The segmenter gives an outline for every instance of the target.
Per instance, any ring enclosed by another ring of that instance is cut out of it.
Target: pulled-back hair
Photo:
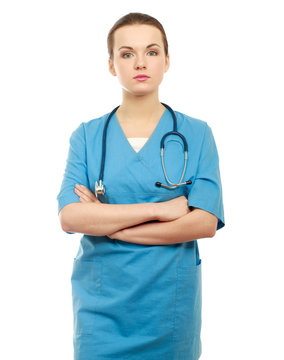
[[[134,13],[130,13],[122,17],[113,25],[108,34],[107,40],[107,44],[109,56],[112,60],[113,58],[114,35],[115,31],[120,28],[127,25],[141,24],[142,25],[150,25],[154,26],[160,30],[161,32],[164,45],[165,54],[167,57],[168,53],[168,44],[166,34],[164,29],[162,25],[158,20],[153,17],[146,14],[135,12]]]

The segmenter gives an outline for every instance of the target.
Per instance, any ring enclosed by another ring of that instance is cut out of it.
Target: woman
[[[73,266],[72,285],[74,320],[74,355],[76,360],[114,359],[127,360],[197,360],[201,353],[201,261],[199,257],[197,239],[211,237],[224,225],[222,194],[217,151],[212,132],[207,123],[176,111],[177,131],[183,135],[188,145],[188,162],[184,157],[184,143],[181,135],[170,134],[165,138],[163,163],[160,156],[160,142],[165,133],[173,130],[173,115],[170,108],[158,100],[158,88],[169,65],[168,43],[162,26],[155,18],[139,13],[130,13],[117,21],[108,34],[109,68],[111,75],[117,76],[122,88],[122,104],[112,112],[82,124],[71,134],[69,152],[64,177],[58,197],[58,208],[62,229],[67,232],[84,234]],[[107,122],[105,161],[102,184],[100,178],[104,131]],[[169,185],[182,183],[189,180],[187,184],[178,186]],[[159,186],[157,182],[171,187]]]

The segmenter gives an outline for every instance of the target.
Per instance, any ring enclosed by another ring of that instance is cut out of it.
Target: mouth
[[[140,74],[136,76],[135,75],[134,79],[140,81],[144,81],[150,78],[148,77],[150,76],[148,76],[144,74]]]

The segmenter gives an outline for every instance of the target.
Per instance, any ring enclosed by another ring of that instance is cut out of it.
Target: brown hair
[[[168,53],[168,44],[166,34],[164,29],[162,25],[158,20],[153,17],[146,14],[136,12],[134,13],[130,13],[122,17],[117,21],[116,22],[110,30],[108,34],[107,40],[107,44],[109,56],[112,60],[113,58],[114,33],[114,32],[118,29],[124,26],[137,24],[150,25],[154,26],[160,30],[161,32],[164,45],[165,54],[167,57]]]

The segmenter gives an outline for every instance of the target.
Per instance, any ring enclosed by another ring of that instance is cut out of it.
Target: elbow
[[[218,219],[215,215],[207,213],[204,213],[205,217],[202,222],[203,224],[204,237],[211,238],[212,238],[215,236],[217,229]]]
[[[215,236],[216,232],[216,227],[214,226],[215,227],[210,227],[208,230],[208,236],[206,237],[213,238]]]
[[[207,227],[207,237],[212,238],[216,235],[218,220],[216,216],[213,217],[211,214],[209,220],[208,218]]]
[[[61,217],[59,212],[60,219],[61,229],[65,232],[72,232],[72,231],[69,225],[65,220],[62,215]]]
[[[215,215],[204,210],[198,209],[193,209],[194,213],[196,210],[196,214],[200,216],[199,221],[199,225],[201,225],[202,229],[202,237],[207,238],[212,238],[215,236],[217,229],[218,219]]]
[[[213,220],[208,223],[209,227],[208,225],[208,236],[209,238],[213,238],[215,236],[217,229],[218,220],[217,217],[214,216],[214,218],[211,217],[211,220]]]
[[[103,236],[106,234],[101,232],[97,229],[97,225],[93,224],[89,224],[90,220],[91,219],[87,219],[90,208],[88,206],[86,202],[85,204],[79,203],[69,203],[63,207],[59,213],[59,217],[62,230],[69,233],[81,233],[90,235],[95,236]],[[88,205],[92,206],[91,204]]]
[[[65,206],[64,206],[59,213],[59,218],[62,230],[65,232],[73,232],[69,221],[67,220],[71,217],[68,214],[68,208],[70,204]]]
[[[61,227],[63,231],[68,233],[69,232],[73,232],[69,226],[63,223],[61,223]]]

